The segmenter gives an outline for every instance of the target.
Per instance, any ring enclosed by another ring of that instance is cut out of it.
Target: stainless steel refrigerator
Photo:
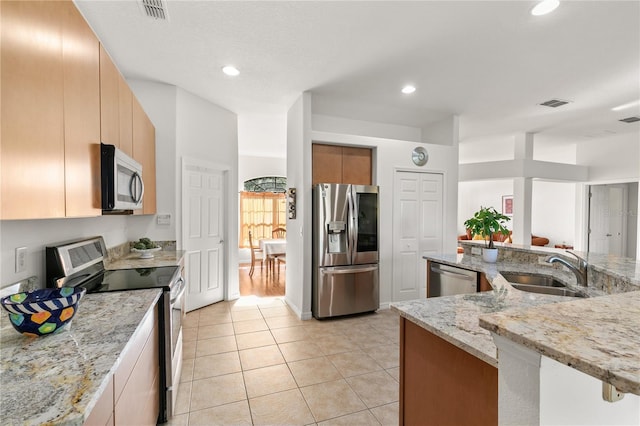
[[[316,184],[313,189],[313,314],[317,319],[373,311],[379,309],[379,284],[378,277],[379,229],[378,186],[372,186],[341,184]]]

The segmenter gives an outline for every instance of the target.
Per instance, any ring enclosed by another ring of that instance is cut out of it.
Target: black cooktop
[[[165,266],[167,267],[144,268],[115,270],[105,270],[104,272],[77,284],[87,289],[88,293],[131,290],[142,289],[161,288],[166,290],[170,290],[170,285],[176,281],[179,268],[176,266]]]

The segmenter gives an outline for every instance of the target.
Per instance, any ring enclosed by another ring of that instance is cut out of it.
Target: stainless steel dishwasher
[[[433,262],[429,262],[428,278],[427,285],[427,297],[433,297],[446,296],[458,294],[475,293],[479,291],[479,280],[477,272],[461,268],[454,267]]]

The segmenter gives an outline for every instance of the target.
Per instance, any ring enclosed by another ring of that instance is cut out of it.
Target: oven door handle
[[[176,284],[178,288],[177,293],[176,291],[176,296],[171,298],[170,301],[170,305],[173,306],[176,301],[180,299],[183,295],[186,289],[186,287],[185,282],[183,278],[180,278],[177,282]]]

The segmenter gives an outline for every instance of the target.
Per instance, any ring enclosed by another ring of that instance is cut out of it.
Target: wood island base
[[[498,425],[498,369],[428,331],[403,317],[400,317],[400,425]]]

